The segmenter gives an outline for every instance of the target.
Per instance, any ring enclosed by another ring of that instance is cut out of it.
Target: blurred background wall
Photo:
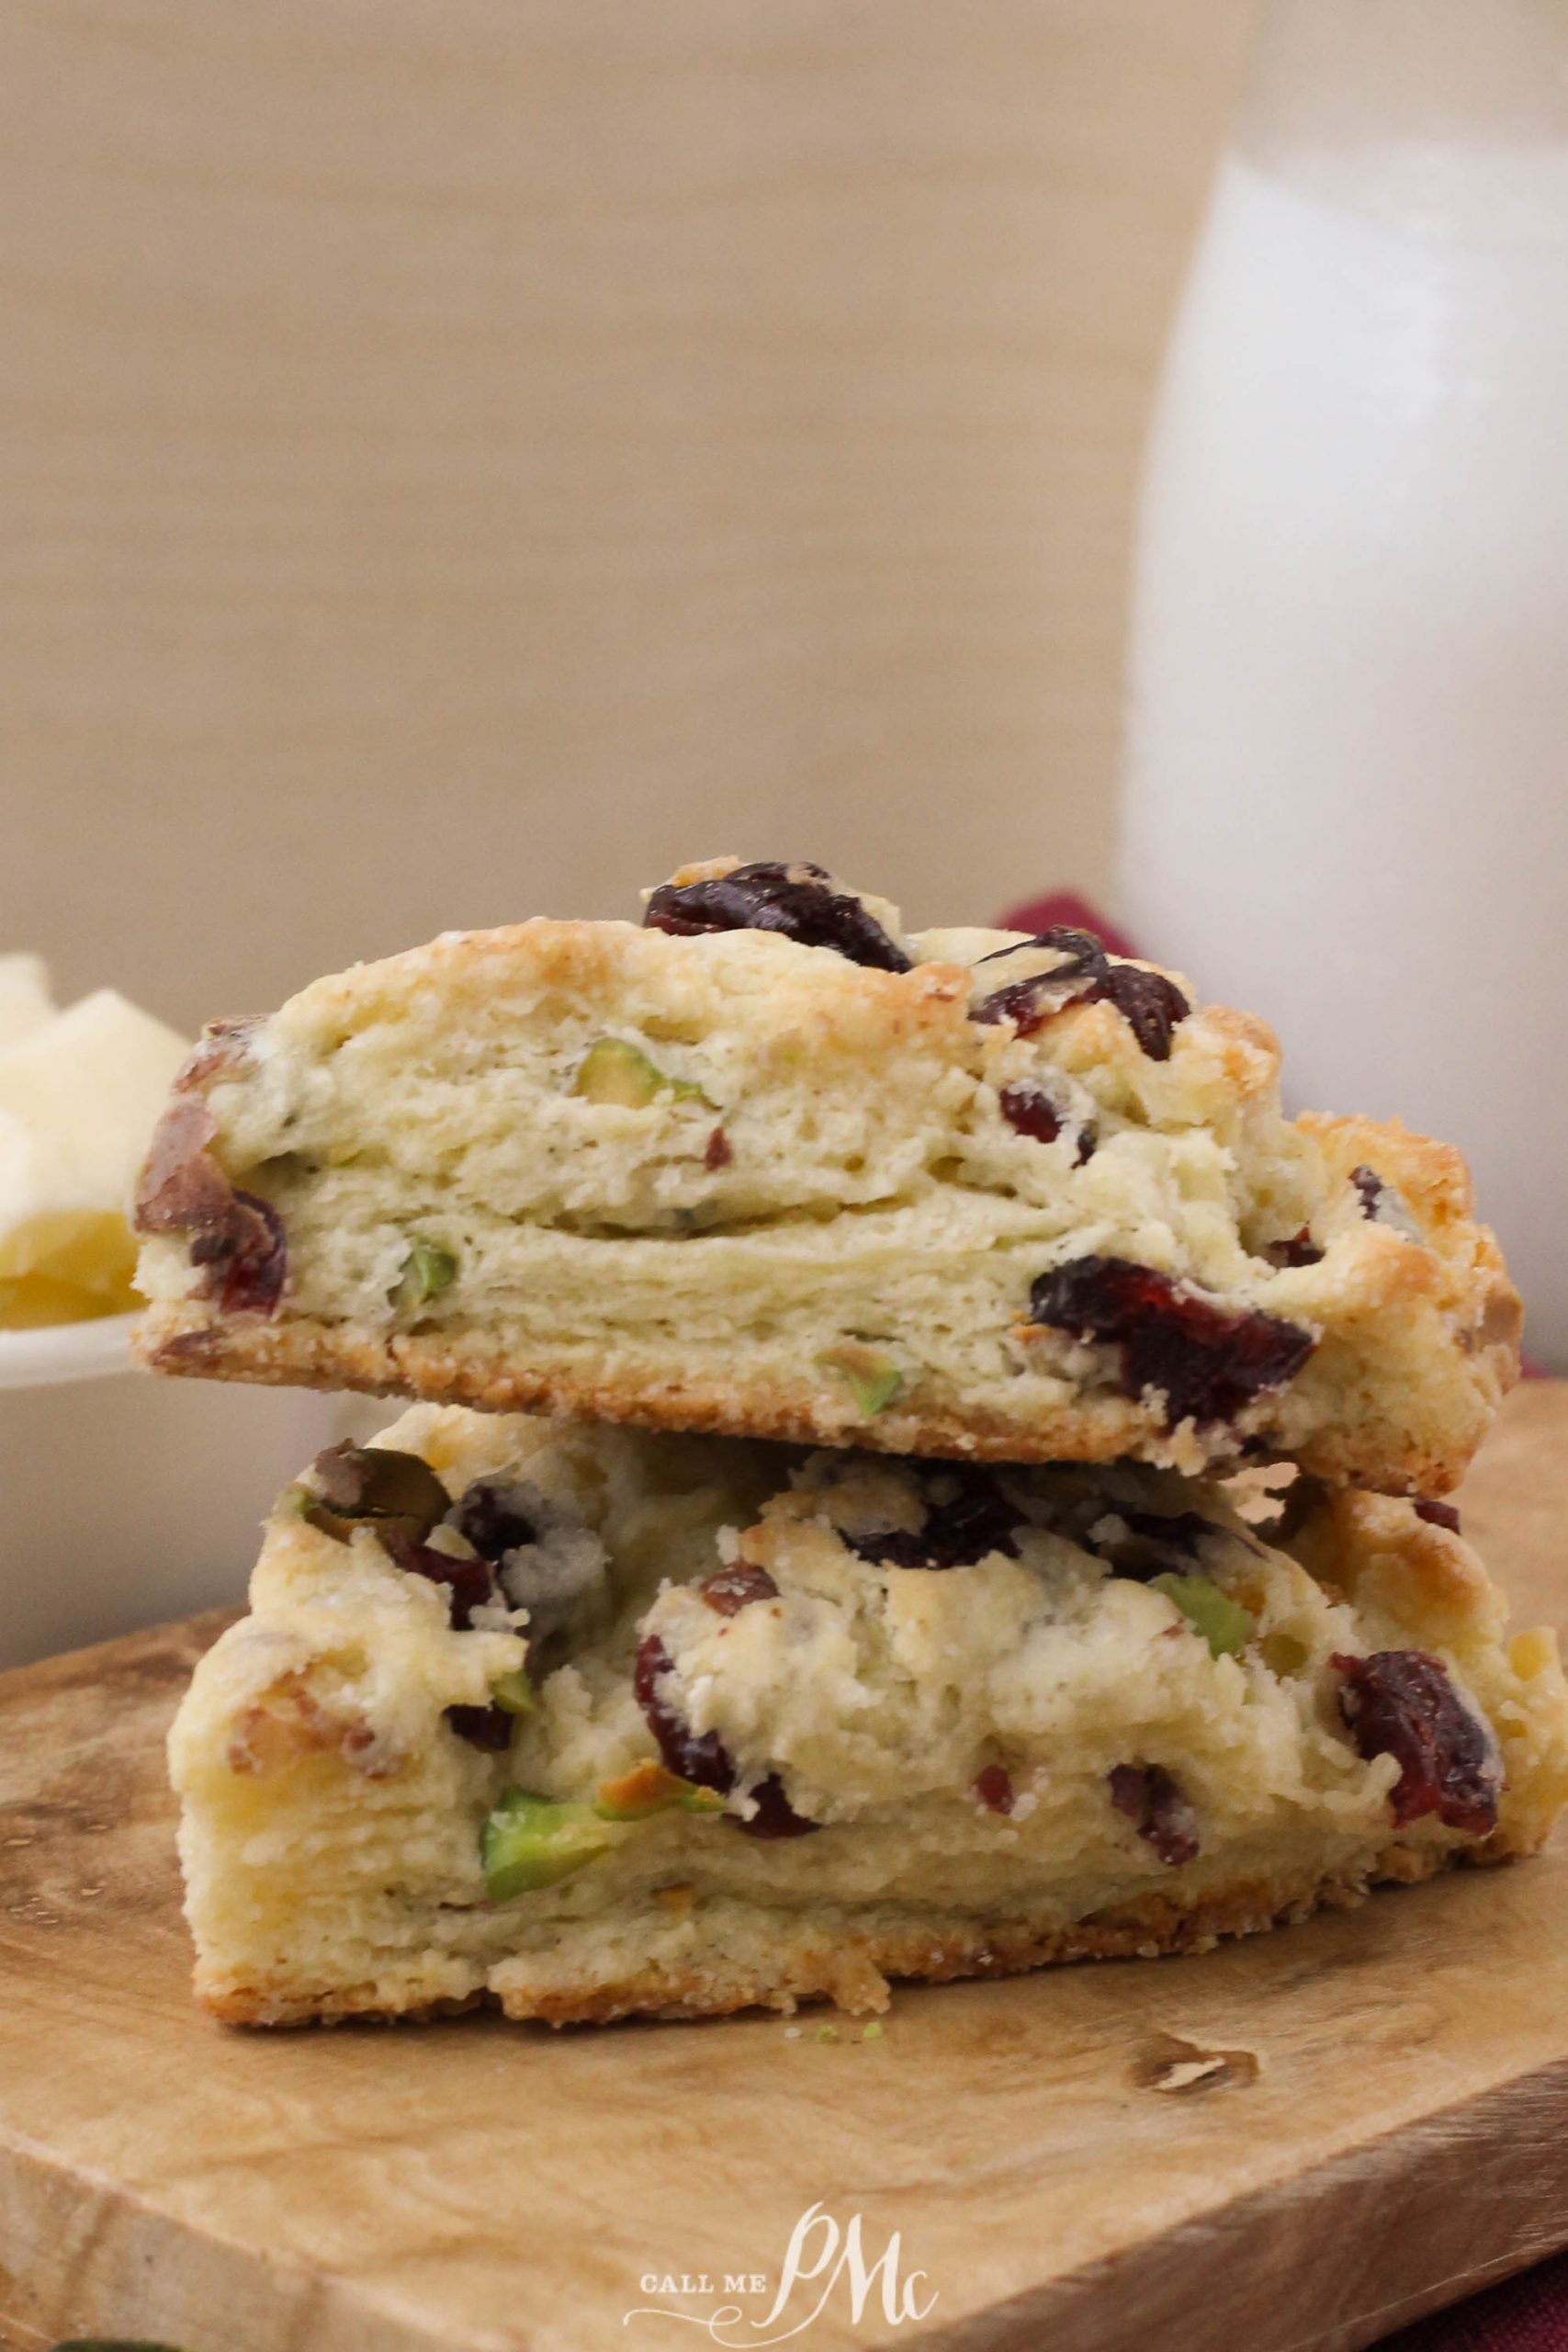
[[[110,978],[177,1022],[267,1004],[315,971],[460,925],[540,912],[636,913],[636,889],[692,854],[811,854],[902,900],[914,920],[979,918],[1046,884],[1104,885],[1111,842],[1127,540],[1137,453],[1163,333],[1246,51],[1247,0],[15,0],[0,35],[0,697],[6,821],[0,867],[0,944],[45,946],[70,990]]]

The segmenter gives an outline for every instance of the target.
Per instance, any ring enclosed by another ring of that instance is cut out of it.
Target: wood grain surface
[[[317,973],[459,926],[547,914],[621,915],[677,861],[720,852],[818,857],[906,903],[919,922],[984,921],[1022,892],[1107,879],[1130,517],[1140,441],[1167,321],[1243,59],[1250,0],[9,0],[0,26],[0,749],[7,785],[0,939],[50,948],[71,989],[112,980],[179,1023],[268,1006]]]
[[[199,2352],[681,2352],[722,2302],[726,2273],[768,2279],[720,2342],[758,2343],[796,2219],[819,2201],[843,2230],[858,2213],[870,2262],[896,2231],[925,2320],[890,2325],[877,2287],[857,2324],[845,2278],[796,2340],[817,2352],[910,2342],[945,2352],[1112,2352],[1151,2342],[1166,2352],[1346,2352],[1568,2238],[1568,1852],[1404,1892],[1201,1959],[1079,1967],[1007,1984],[899,1992],[881,2040],[807,2013],[795,2039],[778,2018],[551,2034],[478,2018],[423,2028],[247,2037],[209,2024],[190,2007],[160,1740],[190,1665],[220,1621],[201,1619],[0,1679],[0,2341],[29,2352],[68,2335],[140,2335]],[[1516,1396],[1463,1498],[1467,1523],[1514,1591],[1522,1616],[1568,1623],[1568,1387],[1540,1385]],[[706,2276],[719,2292],[646,2291],[642,2279]],[[805,2318],[819,2288],[800,2287],[774,2334]],[[689,2318],[622,2316],[651,2302]]]

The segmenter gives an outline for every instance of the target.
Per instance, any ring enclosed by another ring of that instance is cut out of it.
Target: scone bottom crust
[[[558,2029],[618,2022],[635,2017],[686,2023],[758,2010],[790,2016],[803,2006],[824,2002],[855,2018],[887,2014],[896,1984],[1004,1979],[1046,1967],[1102,1960],[1155,1959],[1205,1954],[1229,1939],[1303,1923],[1320,1911],[1356,1908],[1381,1886],[1417,1884],[1452,1867],[1512,1857],[1437,1851],[1395,1842],[1339,1875],[1260,1880],[1183,1908],[1157,1896],[1067,1928],[1012,1920],[987,1927],[939,1914],[920,1926],[878,1932],[823,1922],[795,1931],[766,1913],[750,1922],[752,1957],[686,1966],[646,1965],[608,1983],[589,1975],[574,1984],[568,1968],[547,1993],[480,1990],[460,1996],[400,2001],[372,1984],[300,1998],[280,1985],[197,1980],[197,1998],[210,2016],[235,2027],[286,2029],[350,2022],[415,2025],[489,2007],[514,2021]]]

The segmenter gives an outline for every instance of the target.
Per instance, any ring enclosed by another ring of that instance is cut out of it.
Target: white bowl
[[[333,1399],[308,1392],[147,1375],[132,1366],[128,1341],[135,1317],[128,1317],[0,1335],[0,1668],[213,1606],[242,1604],[261,1521],[274,1495],[330,1440]]]

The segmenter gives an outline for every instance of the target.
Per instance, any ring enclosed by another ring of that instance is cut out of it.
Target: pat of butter
[[[0,1053],[0,1236],[43,1214],[68,1210],[124,1211],[164,1099],[188,1048],[178,1034],[109,989],[101,989],[38,1025]]]
[[[23,951],[0,955],[0,1053],[17,1044],[56,1017],[47,967],[39,956]]]

